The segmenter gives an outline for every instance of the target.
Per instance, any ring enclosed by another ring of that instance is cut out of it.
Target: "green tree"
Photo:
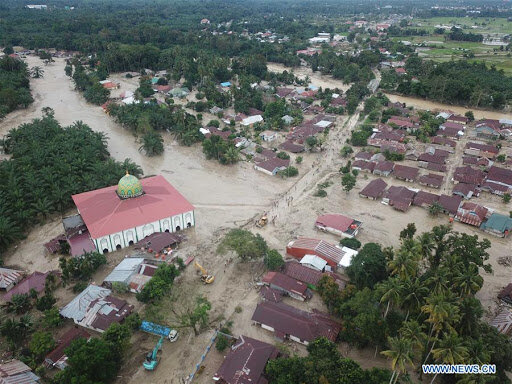
[[[268,247],[264,239],[258,234],[255,235],[249,231],[241,229],[231,229],[224,237],[217,249],[217,252],[223,254],[229,251],[234,251],[243,262],[251,259],[262,258],[268,253]]]
[[[209,322],[209,312],[211,309],[211,304],[204,296],[197,296],[193,307],[180,307],[179,311],[176,307],[172,307],[171,310],[175,317],[176,328],[191,328],[196,336],[200,335],[201,330],[207,326]]]
[[[358,250],[361,246],[361,242],[355,238],[342,238],[344,239],[340,240],[340,245],[356,250]]]
[[[395,337],[393,338],[389,338],[388,341],[390,349],[380,352],[386,357],[391,360],[391,367],[393,371],[393,375],[390,379],[389,383],[392,384],[397,382],[400,375],[407,372],[407,366],[414,367],[413,359],[414,357],[412,344],[411,340],[405,338],[399,337]]]
[[[438,216],[443,210],[443,208],[438,202],[434,202],[428,207],[428,211],[430,215],[434,216]]]
[[[34,78],[42,78],[44,74],[44,70],[42,68],[38,66],[35,66],[30,69],[31,76]]]
[[[284,261],[282,256],[277,250],[273,249],[272,249],[268,251],[264,257],[264,263],[268,270],[277,271],[281,269],[284,265]]]
[[[348,173],[345,173],[342,178],[342,183],[341,181],[344,190],[348,193],[354,188],[356,184],[356,177]]]
[[[346,273],[354,284],[359,288],[368,287],[373,288],[375,284],[387,278],[388,276],[386,265],[387,263],[386,257],[379,244],[373,243],[366,243],[361,249],[357,255],[353,258],[350,266],[346,268]]]
[[[506,205],[507,204],[511,201],[511,195],[509,193],[505,193],[503,196],[503,201]]]
[[[31,352],[34,356],[37,362],[41,362],[45,355],[49,352],[54,349],[55,345],[55,340],[50,332],[37,331],[33,334],[29,344],[29,348]]]

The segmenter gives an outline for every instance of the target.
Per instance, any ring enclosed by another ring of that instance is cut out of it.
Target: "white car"
[[[168,336],[169,341],[171,342],[175,342],[178,338],[179,335],[177,331],[173,329],[174,330],[171,330]]]

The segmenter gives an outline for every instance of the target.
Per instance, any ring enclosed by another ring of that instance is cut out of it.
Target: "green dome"
[[[143,194],[142,186],[139,180],[135,176],[131,175],[127,171],[126,175],[121,178],[118,184],[117,193],[120,198],[125,199],[139,196]]]

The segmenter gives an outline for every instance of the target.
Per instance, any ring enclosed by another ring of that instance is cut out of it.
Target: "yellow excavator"
[[[267,214],[265,212],[260,218],[260,219],[256,221],[256,225],[258,228],[262,228],[263,227],[267,224],[268,220]]]
[[[197,270],[200,271],[201,275],[201,280],[206,284],[210,284],[214,282],[214,276],[208,274],[206,269],[200,265],[196,260],[194,263],[194,264]]]

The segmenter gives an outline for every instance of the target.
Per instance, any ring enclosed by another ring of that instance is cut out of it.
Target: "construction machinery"
[[[259,228],[263,227],[267,224],[268,220],[267,214],[265,212],[260,218],[260,219],[256,221],[256,226]]]
[[[164,336],[161,336],[158,342],[152,351],[147,354],[144,362],[143,363],[144,368],[149,371],[151,371],[155,370],[155,369],[158,364],[159,360],[158,356],[158,352],[162,347],[163,342],[164,340]]]
[[[200,265],[196,260],[194,263],[194,264],[197,270],[200,271],[201,275],[201,279],[205,284],[209,284],[213,283],[214,279],[214,276],[208,274],[206,269]]]
[[[166,338],[172,342],[176,341],[178,338],[178,332],[170,328],[161,325],[146,321],[142,321],[140,328],[141,330],[155,335],[160,336],[159,340],[152,351],[148,352],[143,363],[144,368],[149,371],[153,371],[157,367],[159,360],[158,353],[162,348],[163,342]]]

